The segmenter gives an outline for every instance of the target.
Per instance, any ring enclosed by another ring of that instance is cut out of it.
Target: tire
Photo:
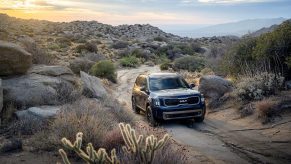
[[[152,110],[150,106],[148,106],[146,112],[146,114],[147,120],[150,126],[155,127],[159,124],[158,123],[156,119],[154,118]]]
[[[140,114],[140,110],[136,105],[136,101],[134,97],[132,97],[132,109],[135,113]]]
[[[194,118],[195,122],[196,122],[200,123],[204,121],[206,110],[206,109],[205,107],[202,111],[202,116]]]

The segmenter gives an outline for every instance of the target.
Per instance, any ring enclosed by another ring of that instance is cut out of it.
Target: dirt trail
[[[291,163],[291,150],[287,150],[291,145],[270,142],[268,138],[256,131],[237,131],[235,130],[244,128],[236,125],[229,124],[220,120],[212,119],[211,120],[206,118],[204,123],[195,123],[191,129],[185,123],[175,122],[168,122],[163,124],[162,127],[166,129],[173,137],[179,143],[190,146],[195,151],[202,155],[200,163]],[[118,99],[126,104],[130,110],[131,102],[131,89],[136,78],[140,73],[149,72],[160,72],[159,67],[142,66],[135,69],[126,69],[118,71],[118,83],[115,94]],[[143,115],[138,115],[138,119],[145,119]],[[196,159],[194,163],[198,163]]]

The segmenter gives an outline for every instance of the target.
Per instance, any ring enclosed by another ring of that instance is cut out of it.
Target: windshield
[[[168,77],[166,78],[150,78],[149,82],[150,90],[153,91],[163,90],[170,89],[188,88],[189,88],[189,86],[185,80],[180,77]]]

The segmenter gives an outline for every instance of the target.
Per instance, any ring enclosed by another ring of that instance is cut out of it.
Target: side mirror
[[[148,89],[144,86],[142,86],[141,85],[140,90],[148,94],[149,93]]]
[[[190,83],[190,87],[192,90],[195,86],[195,84],[193,82],[191,85]]]

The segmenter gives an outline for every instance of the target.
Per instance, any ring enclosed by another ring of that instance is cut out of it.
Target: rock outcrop
[[[80,73],[82,82],[83,82],[83,90],[84,88],[83,94],[88,97],[93,98],[102,98],[106,96],[107,94],[107,92],[103,86],[102,82],[99,78],[92,76],[89,75],[84,72],[81,71]]]
[[[0,41],[0,76],[13,75],[19,74],[23,74],[31,67],[32,63],[32,55],[24,50],[24,49],[17,45],[12,43],[8,43],[6,42]]]
[[[230,81],[226,80],[221,77],[214,75],[208,75],[200,78],[198,90],[206,97],[213,99],[217,99],[221,97],[226,93],[232,91],[232,86]]]
[[[29,75],[30,74],[36,74],[53,77],[57,77],[64,80],[68,81],[74,84],[78,83],[71,69],[67,67],[63,66],[57,66],[59,65],[53,66],[41,65],[37,65],[28,70]]]
[[[26,110],[19,111],[15,112],[16,115],[19,120],[28,119],[41,119],[39,120],[47,119],[55,117],[58,112],[59,112],[60,108],[59,106],[42,106],[38,107],[31,107]]]
[[[29,71],[30,74],[24,75],[3,80],[4,103],[11,103],[15,105],[19,108],[24,107],[38,106],[45,105],[56,105],[61,103],[61,99],[66,98],[71,94],[74,89],[76,81],[72,71],[65,67],[57,66],[36,66]]]

